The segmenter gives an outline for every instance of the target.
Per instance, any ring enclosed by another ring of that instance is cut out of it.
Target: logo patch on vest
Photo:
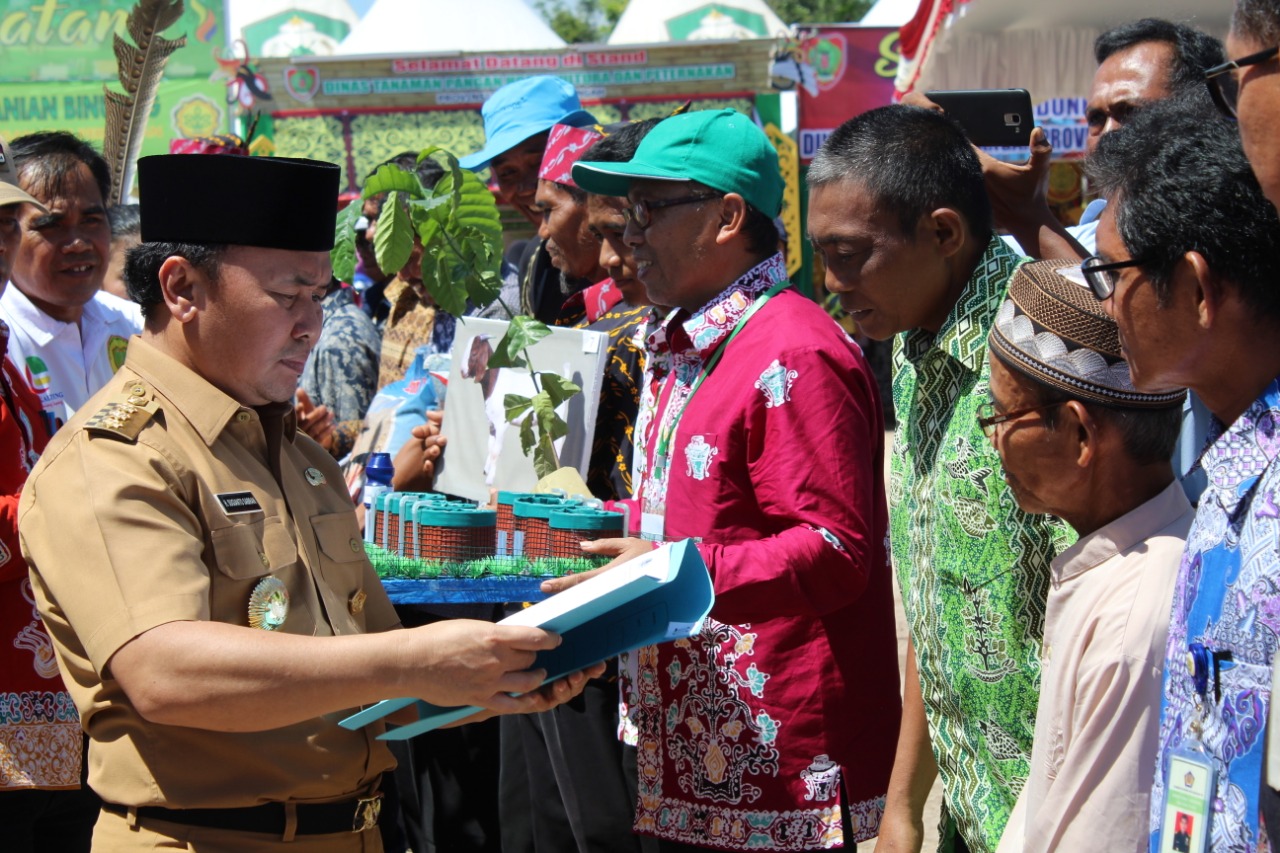
[[[256,497],[249,491],[223,493],[214,495],[228,516],[263,511]]]

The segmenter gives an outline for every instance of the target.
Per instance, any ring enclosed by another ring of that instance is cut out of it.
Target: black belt
[[[269,803],[251,807],[172,809],[156,806],[144,806],[136,808],[137,818],[164,821],[184,825],[283,836],[286,829],[286,806],[282,803]],[[368,797],[323,804],[295,803],[296,835],[316,835],[363,831],[377,826],[383,795],[378,793]],[[103,810],[121,816],[128,816],[129,807],[103,802]]]

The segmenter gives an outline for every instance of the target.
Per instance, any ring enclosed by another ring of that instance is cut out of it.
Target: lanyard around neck
[[[729,345],[742,330],[755,313],[769,300],[790,285],[790,280],[783,279],[757,298],[747,311],[739,319],[728,337],[716,350],[701,370],[681,404],[679,409],[659,431],[655,452],[654,473],[659,477],[663,476],[670,443],[676,428],[686,409]]]

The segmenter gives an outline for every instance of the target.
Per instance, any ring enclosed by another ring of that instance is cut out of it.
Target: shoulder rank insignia
[[[159,408],[143,384],[134,383],[125,389],[125,397],[113,399],[107,403],[85,423],[84,428],[94,433],[112,435],[132,441],[136,439],[142,429]]]

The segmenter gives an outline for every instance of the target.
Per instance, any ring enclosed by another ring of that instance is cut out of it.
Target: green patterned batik
[[[893,394],[898,423],[893,452],[890,496],[892,549],[912,637],[932,741],[946,793],[941,849],[950,851],[957,828],[974,853],[994,851],[1028,772],[1039,689],[1039,659],[1051,559],[1070,542],[1067,528],[1055,519],[1021,513],[1003,478],[998,456],[976,423],[977,408],[988,399],[987,337],[1012,275],[1022,259],[995,237],[938,334],[913,329],[899,337],[895,345]]]

